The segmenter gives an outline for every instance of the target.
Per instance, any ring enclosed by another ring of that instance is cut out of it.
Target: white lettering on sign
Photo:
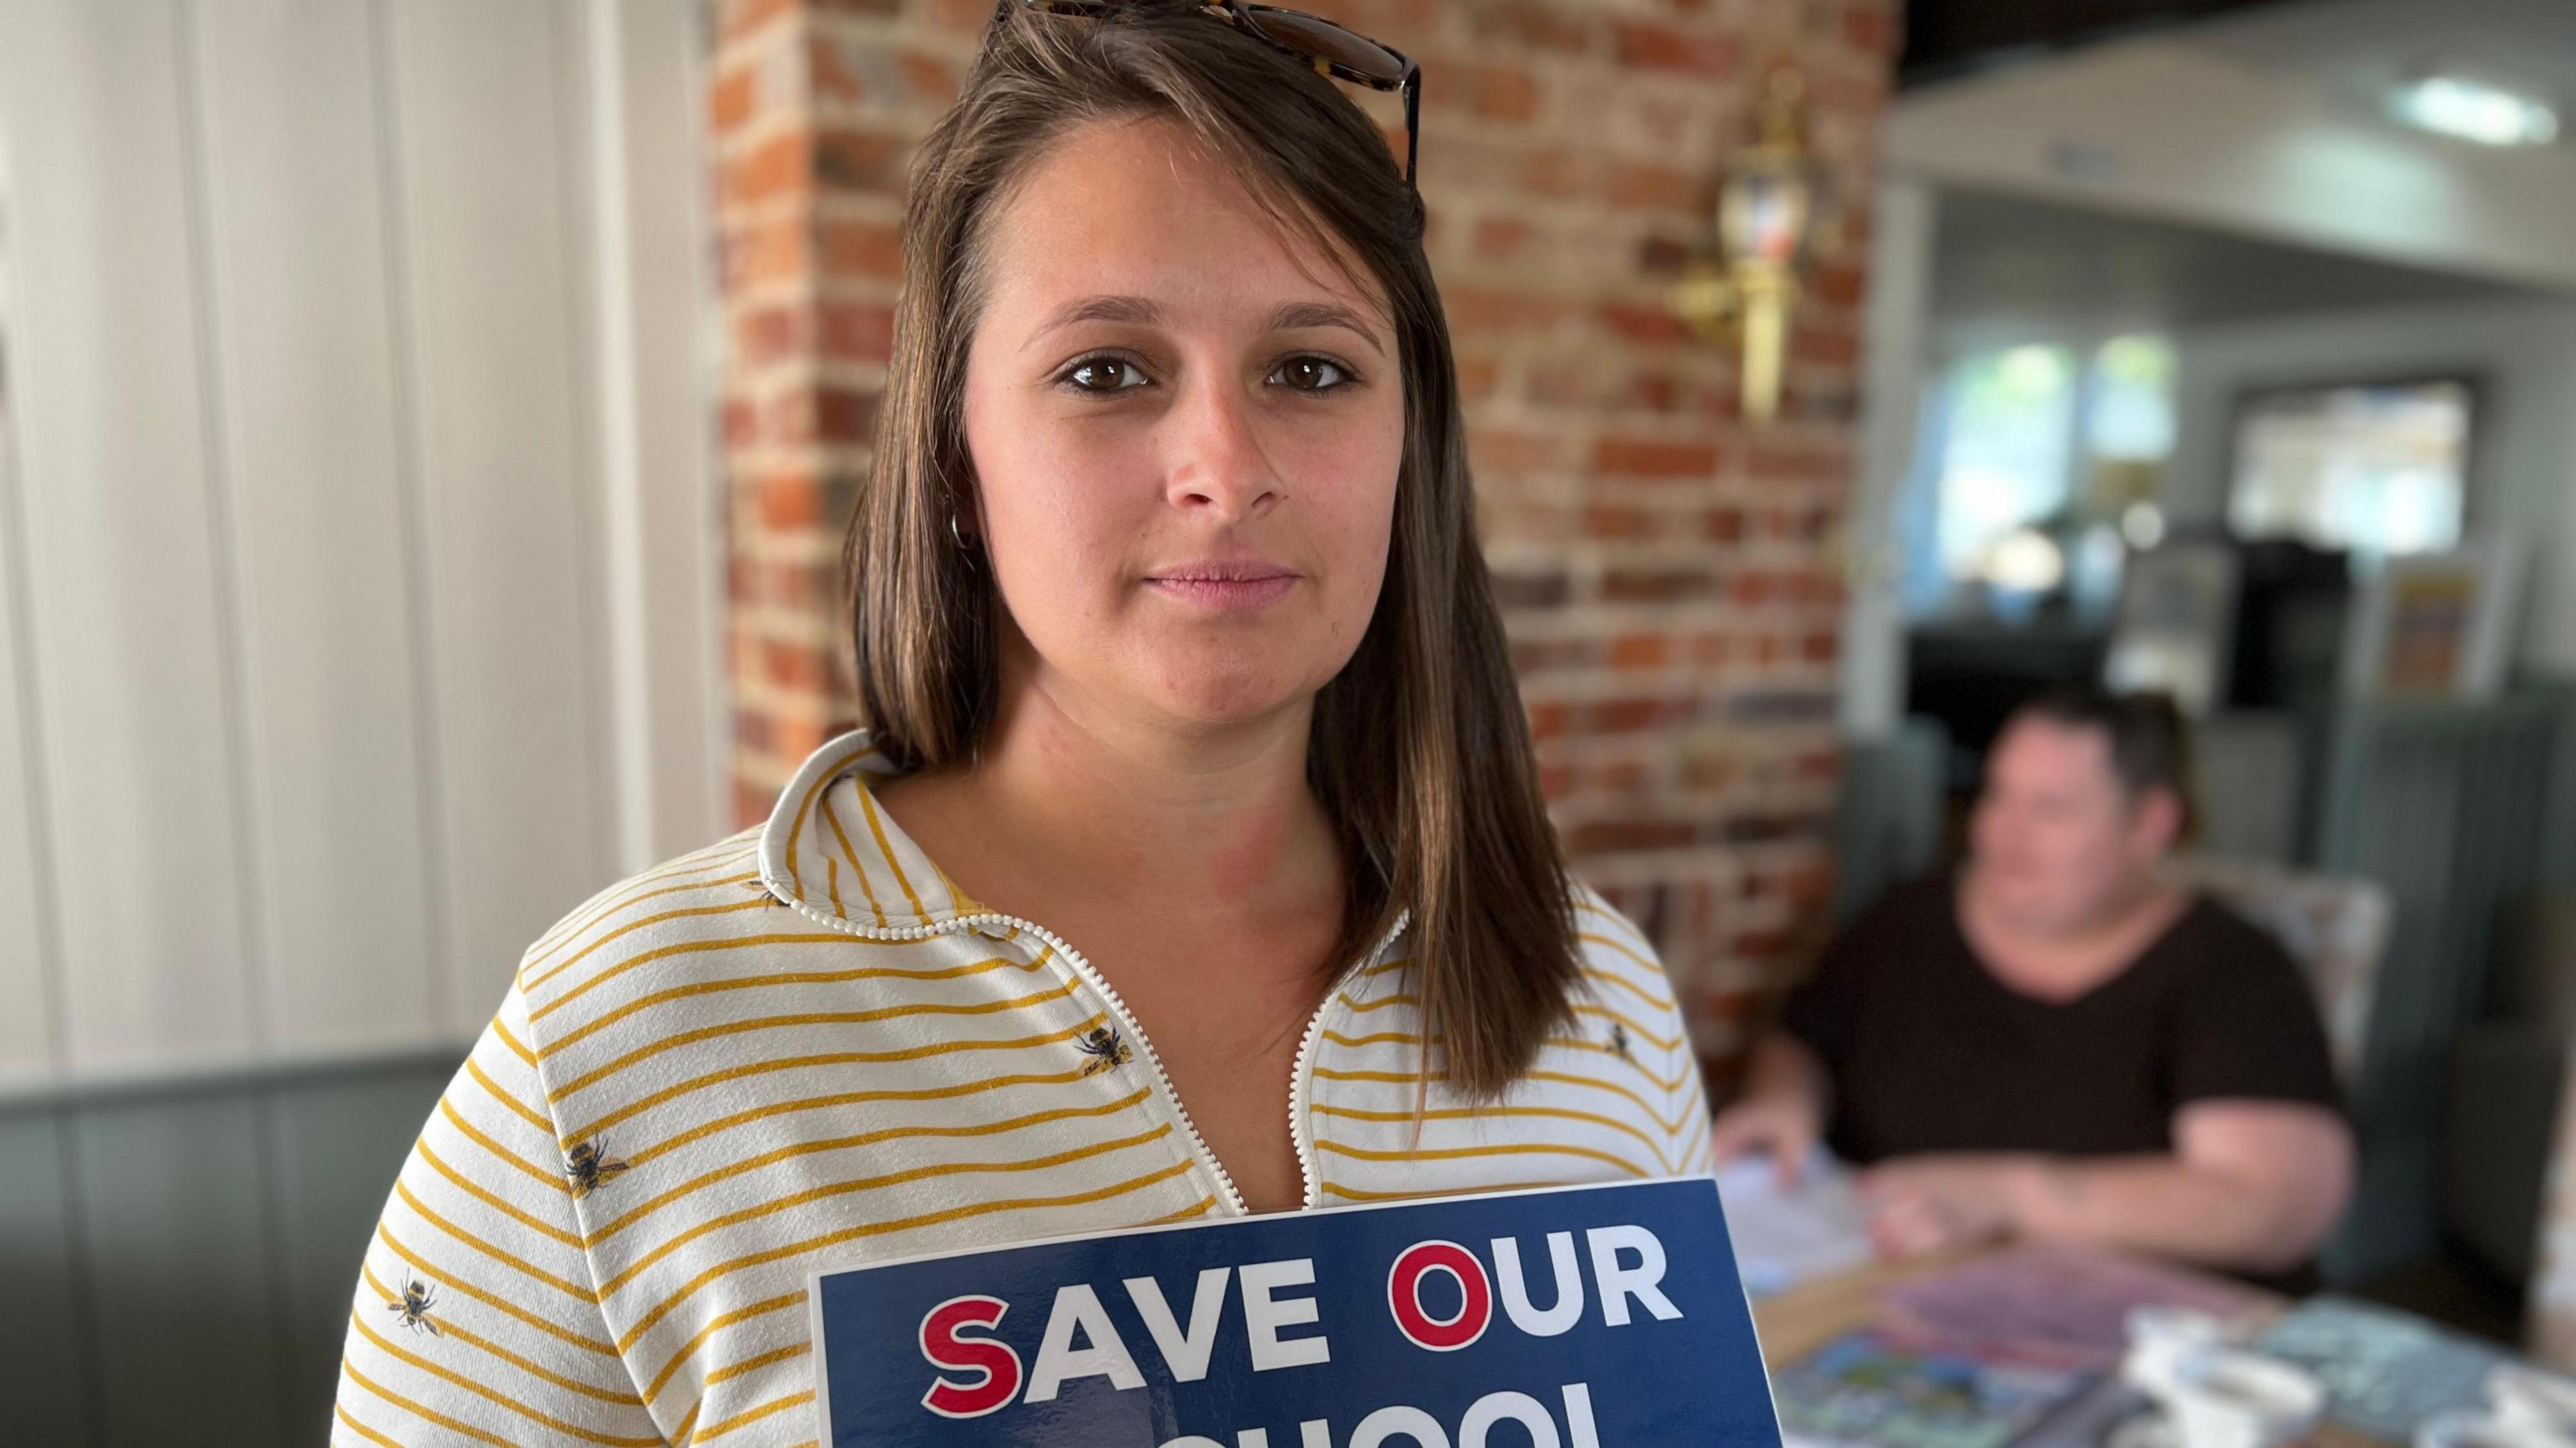
[[[1506,1422],[1517,1425],[1521,1433],[1507,1436],[1513,1443],[1526,1436],[1531,1448],[1601,1448],[1588,1384],[1578,1383],[1563,1386],[1564,1432],[1546,1404],[1532,1395],[1511,1391],[1489,1393],[1471,1404],[1459,1422],[1454,1448],[1486,1448],[1493,1428]],[[1452,1448],[1452,1437],[1434,1415],[1418,1407],[1392,1404],[1362,1417],[1344,1448],[1390,1448],[1399,1443],[1415,1448]],[[1306,1420],[1299,1425],[1300,1448],[1335,1448],[1328,1420]],[[1157,1448],[1228,1448],[1221,1440],[1200,1434],[1166,1439]],[[1233,1448],[1270,1448],[1269,1434],[1266,1428],[1248,1428],[1236,1433]]]
[[[1683,1314],[1660,1290],[1659,1284],[1666,1270],[1666,1256],[1659,1240],[1643,1226],[1625,1225],[1587,1230],[1586,1239],[1602,1304],[1605,1325],[1617,1327],[1630,1323],[1629,1298],[1633,1298],[1658,1320],[1674,1320]],[[1618,1258],[1622,1249],[1636,1253],[1636,1266],[1620,1266]]]
[[[1263,1371],[1319,1364],[1330,1361],[1329,1343],[1323,1334],[1284,1340],[1277,1335],[1281,1328],[1319,1322],[1319,1306],[1312,1296],[1276,1300],[1271,1293],[1283,1287],[1313,1284],[1315,1280],[1313,1259],[1304,1258],[1242,1265],[1238,1270],[1253,1370]]]
[[[1497,1281],[1506,1315],[1516,1328],[1533,1337],[1554,1337],[1569,1331],[1579,1322],[1586,1302],[1572,1232],[1550,1232],[1545,1239],[1555,1282],[1553,1305],[1542,1313],[1530,1301],[1516,1240],[1507,1237],[1492,1239]]]
[[[1058,1291],[1023,1402],[1053,1401],[1064,1380],[1103,1375],[1120,1390],[1144,1387],[1144,1379],[1098,1296],[1088,1284],[1071,1284]],[[1089,1345],[1077,1348],[1072,1341],[1078,1331],[1087,1339]]]
[[[1461,1421],[1456,1448],[1484,1448],[1493,1425],[1507,1421],[1519,1424],[1525,1431],[1533,1448],[1561,1448],[1561,1441],[1553,1418],[1544,1404],[1527,1394],[1507,1391],[1488,1394],[1471,1405]]]
[[[1450,1448],[1449,1438],[1435,1417],[1419,1408],[1399,1405],[1380,1408],[1362,1419],[1349,1441],[1349,1448],[1381,1448],[1391,1439],[1400,1435],[1421,1448]]]
[[[1177,1383],[1202,1381],[1208,1373],[1231,1270],[1220,1267],[1204,1269],[1198,1277],[1188,1326],[1177,1325],[1159,1282],[1149,1276],[1125,1279],[1124,1285]]]

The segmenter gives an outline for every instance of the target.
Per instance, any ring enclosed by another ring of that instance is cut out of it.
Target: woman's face
[[[1381,290],[1354,292],[1324,257],[1278,236],[1244,187],[1168,120],[1096,122],[1071,131],[1038,160],[992,221],[986,302],[970,347],[962,418],[978,494],[982,540],[1004,604],[1004,687],[1037,687],[1059,708],[1094,720],[1168,725],[1239,723],[1305,704],[1352,656],[1374,611],[1384,576],[1404,433],[1403,385]]]
[[[1971,819],[1976,885],[1991,906],[2026,930],[2070,933],[2098,922],[2146,889],[2179,824],[2179,808],[2166,790],[2133,796],[2114,768],[2108,734],[2102,729],[2027,715],[2009,724],[1989,753],[1985,784]]]

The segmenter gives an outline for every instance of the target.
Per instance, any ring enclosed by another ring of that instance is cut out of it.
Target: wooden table
[[[1753,1315],[1766,1366],[1773,1371],[1803,1358],[1837,1338],[1876,1319],[1879,1294],[1893,1287],[1974,1260],[1985,1253],[1975,1251],[1898,1263],[1877,1263],[1816,1279],[1753,1304]],[[2306,1438],[2307,1448],[2396,1448],[2338,1423],[2323,1421]],[[2287,1309],[2288,1299],[2262,1295],[2250,1316],[2256,1325]]]
[[[1834,1339],[1874,1320],[1879,1295],[1887,1289],[1976,1259],[1982,1252],[1973,1251],[1893,1263],[1876,1263],[1810,1280],[1783,1293],[1754,1301],[1753,1315],[1766,1366],[1776,1372],[1783,1365],[1803,1358]]]

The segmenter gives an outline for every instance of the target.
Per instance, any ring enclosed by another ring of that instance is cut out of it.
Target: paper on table
[[[2153,1304],[2185,1308],[2227,1320],[2241,1316],[2258,1301],[2248,1287],[2201,1274],[2106,1252],[2053,1246],[2024,1246],[1981,1256],[1952,1269],[1890,1287],[1880,1298],[1884,1320],[1951,1342],[2100,1367],[2116,1363],[2127,1345],[2127,1315],[2136,1307]]]
[[[1773,1158],[1766,1154],[1747,1155],[1721,1166],[1716,1175],[1741,1278],[1748,1292],[1756,1297],[1778,1293],[1812,1277],[1856,1266],[1873,1259],[1867,1212],[1858,1198],[1851,1169],[1819,1148],[1809,1154],[1795,1187],[1782,1187]]]

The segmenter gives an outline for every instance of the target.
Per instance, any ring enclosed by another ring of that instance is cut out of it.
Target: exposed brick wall
[[[1756,430],[1735,416],[1736,374],[1726,351],[1686,337],[1663,294],[1704,231],[1725,150],[1740,139],[1749,84],[1789,27],[1811,84],[1815,140],[1853,201],[1867,196],[1897,25],[1890,0],[1320,0],[1312,8],[1415,54],[1426,70],[1420,179],[1467,399],[1484,537],[1506,612],[1554,812],[1581,869],[1658,939],[1722,1087],[1745,1019],[1809,941],[1830,882],[1826,827],[1839,768],[1833,727],[1836,635],[1843,599],[1838,540],[1852,469],[1867,217],[1852,209],[1794,333],[1785,420]],[[834,550],[866,453],[889,337],[903,158],[951,98],[990,11],[987,0],[716,0],[711,95],[731,355],[724,413],[731,469],[731,661],[737,701],[741,817],[757,819],[795,764],[850,712]],[[1354,93],[1401,142],[1393,97]]]

